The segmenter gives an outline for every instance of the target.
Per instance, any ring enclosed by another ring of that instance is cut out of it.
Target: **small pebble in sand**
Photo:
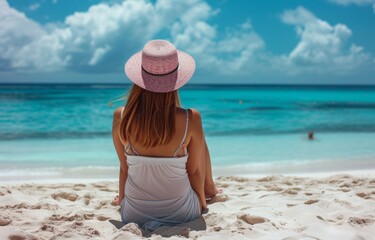
[[[259,216],[253,216],[248,214],[244,214],[239,216],[238,215],[238,219],[240,219],[247,223],[252,225],[266,222],[268,220],[264,218]]]
[[[12,221],[12,219],[6,218],[0,218],[0,226],[4,226],[9,225]]]
[[[320,200],[315,199],[311,199],[304,202],[304,203],[308,205],[314,204],[315,203],[319,201]]]
[[[75,193],[59,192],[60,193],[55,193],[51,194],[52,198],[54,198],[56,200],[60,198],[72,201],[76,201],[78,197],[79,196]]]

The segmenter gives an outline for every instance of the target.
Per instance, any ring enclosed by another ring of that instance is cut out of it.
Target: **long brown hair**
[[[177,90],[175,91],[164,93],[157,93],[146,90],[134,84],[130,91],[120,123],[119,134],[121,141],[126,142],[130,142],[130,138],[133,141],[141,144],[146,147],[155,147],[165,144],[169,142],[175,129],[175,118],[176,108],[181,106]]]

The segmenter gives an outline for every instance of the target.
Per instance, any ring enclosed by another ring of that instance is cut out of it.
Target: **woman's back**
[[[190,110],[184,109],[180,108],[176,108],[175,121],[175,131],[172,131],[173,133],[170,140],[167,144],[159,146],[153,147],[146,147],[140,144],[133,140],[132,136],[130,136],[131,145],[135,148],[139,155],[145,156],[162,157],[173,157],[177,149],[178,151],[177,156],[183,156],[184,154],[183,147],[179,145],[184,139],[184,146],[187,146],[189,143],[191,138],[191,134],[189,126],[189,119],[191,119],[192,114]],[[186,130],[186,136],[184,136]]]

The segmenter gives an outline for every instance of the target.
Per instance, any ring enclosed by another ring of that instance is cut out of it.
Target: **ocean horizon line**
[[[312,84],[310,83],[306,84],[300,83],[296,84],[290,83],[189,83],[182,88],[186,89],[211,88],[232,88],[230,89],[237,88],[300,88],[307,89],[318,88],[322,89],[333,88],[343,88],[341,89],[351,88],[349,89],[357,88],[361,89],[366,88],[375,88],[375,84],[328,84],[330,83],[324,84],[319,83],[317,84]],[[98,86],[109,87],[128,87],[132,86],[132,83],[76,83],[72,82],[64,83],[46,83],[44,82],[40,83],[20,82],[16,83],[8,82],[0,82],[0,87],[5,86],[11,86],[17,87],[24,86],[41,86],[50,87],[57,86],[62,87],[77,86],[86,87],[93,86],[100,87]]]

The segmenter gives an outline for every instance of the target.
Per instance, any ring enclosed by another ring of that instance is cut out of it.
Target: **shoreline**
[[[322,160],[298,162],[281,162],[255,163],[239,165],[225,166],[213,166],[213,173],[214,177],[225,176],[240,176],[252,178],[274,175],[308,177],[325,177],[338,174],[353,174],[357,176],[375,176],[375,159],[369,158],[360,160],[347,160],[343,161],[337,160]],[[0,184],[25,183],[61,183],[68,182],[72,183],[76,182],[89,183],[103,181],[118,181],[118,176],[119,166],[78,166],[76,167],[54,167],[28,168],[23,170],[13,169],[4,169],[0,170]]]
[[[308,161],[294,162],[292,163],[288,162],[262,163],[247,164],[213,168],[214,174],[217,175],[239,175],[250,176],[279,175],[277,174],[286,175],[291,175],[324,176],[331,175],[336,173],[351,172],[359,172],[363,171],[375,172],[375,159],[371,158],[366,159],[356,160],[322,160]]]
[[[276,176],[281,177],[290,177],[313,178],[325,178],[334,176],[339,175],[350,175],[356,177],[371,178],[375,178],[375,169],[358,169],[356,170],[327,171],[317,172],[307,172],[279,173],[263,173],[251,174],[247,173],[241,174],[227,174],[219,175],[215,174],[213,175],[214,179],[224,177],[240,177],[252,179]],[[51,179],[13,180],[0,181],[0,186],[12,185],[27,184],[48,184],[69,183],[73,183],[77,184],[81,183],[86,184],[90,183],[113,182],[118,182],[118,178],[117,177],[113,178],[55,178]]]
[[[328,171],[317,172],[281,173],[258,173],[252,174],[248,173],[242,174],[225,174],[221,175],[215,174],[213,175],[214,179],[218,179],[228,177],[236,177],[252,179],[272,177],[293,177],[306,178],[317,179],[333,177],[338,176],[348,176],[364,178],[375,178],[375,169],[358,169],[356,170]],[[7,186],[30,185],[42,185],[65,184],[86,184],[107,183],[111,183],[118,184],[118,177],[112,178],[63,178],[41,179],[36,179],[0,181],[0,186]]]

